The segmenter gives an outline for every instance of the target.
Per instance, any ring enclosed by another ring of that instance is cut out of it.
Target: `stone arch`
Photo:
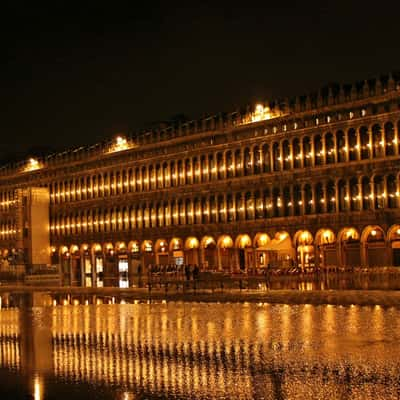
[[[292,266],[294,261],[295,254],[290,234],[286,231],[277,231],[274,236],[271,240],[264,244],[263,251],[266,252],[267,259],[267,263],[270,264],[270,267],[277,268],[288,268]]]
[[[389,264],[395,266],[400,266],[400,224],[395,224],[390,227],[387,233],[387,245],[389,248]]]
[[[140,248],[139,241],[135,240],[131,240],[128,244],[128,251],[131,253],[140,253]]]
[[[182,239],[177,237],[175,237],[170,241],[169,248],[170,254],[173,261],[176,265],[183,265],[184,263],[184,244]]]
[[[142,241],[141,245],[142,265],[144,266],[144,270],[147,271],[151,265],[152,267],[156,262],[154,248],[153,241],[147,239]]]
[[[396,144],[394,124],[390,121],[389,121],[384,124],[384,137],[385,155],[388,156],[394,156],[396,152]]]
[[[91,247],[91,251],[93,263],[93,285],[96,287],[104,287],[104,272],[105,260],[103,246],[99,243],[93,243]]]
[[[86,287],[91,287],[95,285],[93,270],[94,270],[93,265],[93,261],[92,263],[93,258],[91,249],[88,243],[83,243],[80,247],[80,251],[82,259],[81,258],[82,268],[82,285]]]
[[[200,242],[201,258],[201,268],[205,270],[214,270],[218,268],[217,251],[216,242],[214,238],[210,236],[204,236]]]
[[[155,264],[158,264],[165,265],[169,263],[169,246],[168,241],[164,238],[159,238],[155,243],[153,247],[153,250],[155,254]],[[148,249],[149,251],[149,246]]]
[[[339,231],[337,237],[338,247],[337,245],[338,253],[338,265],[342,267],[353,267],[361,265],[360,244],[360,237],[359,233],[357,229],[353,227],[345,227]]]
[[[74,244],[72,244],[69,249],[70,259],[70,285],[73,286],[81,286],[82,284],[83,275],[82,270],[82,263],[81,252],[78,245]]]
[[[271,240],[268,234],[264,232],[258,232],[255,236],[253,240],[254,253],[255,263],[255,272],[257,273],[264,270],[267,266],[269,262],[268,255],[269,254],[266,248],[266,246]]]
[[[315,264],[317,268],[336,268],[338,263],[337,257],[336,242],[336,237],[334,232],[330,229],[326,228],[321,228],[315,235]]]
[[[236,266],[238,266],[240,271],[246,271],[253,270],[255,266],[254,259],[254,253],[252,245],[252,240],[248,234],[241,234],[237,236],[235,241],[235,245],[237,257],[236,262]]]
[[[297,265],[302,271],[306,271],[314,268],[315,266],[314,244],[314,240],[312,234],[307,230],[300,230],[295,233],[293,238],[293,242],[296,252],[296,259]]]
[[[199,251],[200,243],[199,241],[196,237],[193,236],[186,238],[184,245],[184,256],[185,264],[199,265]]]
[[[362,265],[373,267],[378,266],[384,266],[388,264],[386,247],[386,236],[383,228],[378,225],[369,225],[363,229],[361,236],[362,254]]]
[[[230,235],[221,235],[218,239],[217,243],[218,255],[218,269],[229,272],[233,270],[235,264],[234,255],[235,255],[234,248],[234,243]]]

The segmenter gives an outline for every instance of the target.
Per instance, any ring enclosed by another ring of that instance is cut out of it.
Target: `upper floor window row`
[[[244,147],[195,156],[178,160],[171,160],[133,168],[117,170],[79,178],[57,182],[50,185],[51,201],[55,203],[84,200],[118,195],[135,192],[141,192],[243,177],[265,173],[269,173],[341,163],[383,158],[383,157],[398,156],[400,152],[400,144],[398,134],[400,122],[395,126],[392,122],[388,122],[383,125],[375,124],[370,127],[365,126],[321,134],[307,135]]]

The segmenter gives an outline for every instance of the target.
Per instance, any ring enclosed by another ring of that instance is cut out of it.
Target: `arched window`
[[[346,183],[344,180],[340,180],[338,183],[338,187],[339,207],[339,211],[341,212],[346,211],[348,210],[348,206],[349,198],[347,192]]]
[[[234,164],[231,151],[228,151],[226,154],[226,166],[227,170],[226,173],[228,178],[233,178],[234,176]]]
[[[370,138],[369,135],[368,128],[364,126],[362,126],[359,131],[360,137],[360,155],[362,160],[368,159],[370,158],[371,150]]]
[[[382,176],[375,176],[374,179],[374,183],[375,203],[375,208],[378,209],[383,209],[385,206],[385,195],[386,197],[385,189],[384,180]]]
[[[312,164],[313,155],[312,153],[311,146],[311,142],[309,137],[304,137],[303,140],[303,159],[304,167],[310,167]]]
[[[321,165],[323,164],[325,153],[324,155],[322,139],[320,135],[315,135],[314,138],[314,159],[315,165]]]
[[[179,159],[178,164],[178,179],[179,185],[184,185],[185,183],[185,176],[184,165],[181,159],[180,161]]]
[[[326,196],[327,208],[327,212],[332,213],[336,212],[336,196],[335,185],[333,181],[328,181],[326,188]]]
[[[351,128],[348,132],[348,139],[349,151],[348,149],[349,155],[349,160],[352,161],[356,161],[357,159],[358,150],[357,135],[355,129]]]
[[[345,135],[343,131],[338,131],[336,134],[336,149],[337,161],[340,162],[345,162],[347,159],[347,152],[348,150],[346,146]]]
[[[382,131],[380,125],[377,124],[372,127],[372,140],[373,156],[374,158],[383,157],[384,143],[382,136]]]
[[[156,185],[158,189],[162,189],[163,187],[163,176],[162,169],[159,163],[158,165],[157,163],[156,167],[156,171],[155,175],[156,181]]]
[[[254,202],[252,196],[250,192],[247,192],[245,195],[245,218],[246,220],[250,220],[254,219]]]
[[[387,196],[388,208],[396,208],[397,206],[397,184],[396,177],[393,175],[389,175],[387,178],[387,184],[386,182],[387,190]]]
[[[351,178],[349,187],[350,189],[350,210],[353,211],[358,211],[360,210],[361,198],[358,181],[357,178]]]
[[[332,133],[328,132],[325,136],[325,150],[326,162],[327,164],[331,164],[335,163],[335,151],[336,153],[335,147],[334,138]]]
[[[225,173],[225,167],[224,163],[223,154],[221,153],[217,153],[217,171],[218,179],[220,180],[224,179]]]
[[[273,150],[273,171],[275,172],[280,171],[281,162],[280,149],[279,143],[275,142],[274,144],[273,142],[272,152]]]
[[[162,171],[163,177],[163,187],[168,187],[170,186],[171,178],[169,172],[168,163],[164,163],[163,166],[163,173]]]
[[[315,187],[315,206],[316,212],[317,214],[325,212],[324,211],[325,200],[324,198],[323,187],[322,183],[317,183]]]
[[[235,213],[236,211],[234,207],[233,198],[232,194],[228,194],[227,197],[227,216],[228,222],[234,221],[235,219]]]
[[[249,148],[245,148],[244,153],[244,172],[246,176],[248,175],[252,175],[253,173],[253,163],[251,157],[251,153]]]
[[[236,177],[238,177],[242,176],[243,172],[243,163],[241,151],[239,149],[235,151],[235,160],[236,166],[235,164]]]
[[[273,213],[274,218],[275,217],[279,217],[283,215],[282,204],[282,200],[280,190],[279,188],[274,188],[272,192]]]
[[[175,161],[172,161],[170,165],[170,172],[171,170],[170,178],[172,188],[177,186],[177,174],[176,165]]]
[[[293,190],[293,205],[294,215],[297,216],[301,215],[302,213],[302,204],[303,206],[302,197],[301,187],[298,185],[294,185]]]
[[[255,146],[253,150],[254,169],[254,173],[258,175],[261,171],[262,167],[262,153],[261,149],[257,146]]]
[[[200,183],[201,181],[201,166],[198,158],[196,156],[193,160],[193,166],[194,170],[192,172],[193,179],[194,183]]]
[[[287,185],[283,189],[282,203],[283,211],[283,215],[285,216],[289,216],[291,212],[292,208],[291,196],[290,189]]]
[[[226,211],[227,211],[225,207],[224,198],[222,195],[219,195],[217,199],[217,203],[218,217],[219,222],[226,222]]]
[[[311,214],[313,210],[313,203],[314,201],[312,193],[312,189],[310,185],[308,184],[307,183],[304,187],[304,200],[305,204],[304,206],[305,214]]]
[[[363,210],[370,210],[372,201],[371,190],[370,178],[366,177],[363,177],[361,183],[362,181],[362,206]]]
[[[271,171],[270,160],[270,155],[269,146],[268,144],[264,144],[262,147],[262,162],[263,160],[262,167],[262,171],[265,173],[267,173]]]
[[[385,150],[386,156],[393,156],[395,153],[395,144],[396,146],[394,127],[392,123],[391,122],[387,122],[384,126],[385,136]]]
[[[209,212],[208,201],[206,198],[202,198],[202,207],[201,205],[202,211],[202,223],[205,224],[209,223]]]
[[[293,164],[294,168],[301,168],[303,155],[301,151],[301,149],[300,142],[298,138],[295,138],[292,143],[293,153]]]
[[[185,172],[186,184],[192,184],[193,182],[193,176],[192,163],[190,159],[186,159],[185,164]]]
[[[216,223],[217,221],[217,213],[218,213],[216,200],[215,196],[211,196],[210,199],[210,222],[212,223]]]
[[[271,194],[270,189],[265,189],[263,193],[264,201],[264,218],[268,218],[272,217],[273,214],[272,213],[273,208],[272,205],[272,198]]]
[[[286,139],[282,144],[283,162],[283,168],[284,170],[288,170],[291,169],[291,165],[292,159],[291,151],[289,143]]]
[[[236,196],[236,218],[235,218],[237,221],[245,219],[244,218],[244,202],[241,193],[237,193]]]

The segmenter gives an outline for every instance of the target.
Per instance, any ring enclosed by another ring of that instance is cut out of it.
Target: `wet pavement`
[[[368,306],[294,305],[243,303],[157,302],[150,303],[122,304],[60,305],[43,307],[3,308],[0,313],[0,398],[32,399],[165,399],[382,399],[398,399],[400,394],[400,310],[392,307]]]

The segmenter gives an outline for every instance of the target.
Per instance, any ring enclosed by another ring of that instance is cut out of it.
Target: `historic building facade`
[[[144,272],[149,264],[196,264],[205,270],[258,272],[267,266],[297,265],[301,268],[400,265],[400,195],[399,180],[400,136],[400,77],[391,75],[357,84],[331,86],[312,95],[266,104],[258,104],[253,108],[144,132],[129,137],[119,136],[111,142],[50,155],[41,160],[32,159],[19,165],[7,166],[0,170],[0,247],[3,260],[18,251],[17,240],[23,228],[14,216],[13,210],[19,204],[17,190],[36,187],[47,188],[50,202],[49,262],[60,265],[67,282],[76,285],[96,285],[111,284],[106,280],[136,274],[139,264]]]

